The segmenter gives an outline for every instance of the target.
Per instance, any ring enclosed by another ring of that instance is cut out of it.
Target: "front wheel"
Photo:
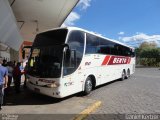
[[[86,95],[90,94],[93,88],[93,86],[92,81],[90,77],[87,77],[86,82],[85,80],[84,93]]]

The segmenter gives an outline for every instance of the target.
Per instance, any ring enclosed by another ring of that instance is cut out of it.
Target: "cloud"
[[[136,33],[138,34],[128,37],[119,37],[119,39],[126,43],[131,44],[136,43],[134,44],[138,43],[139,44],[145,41],[148,42],[153,42],[153,41],[157,43],[159,46],[160,44],[160,35],[149,35],[142,33]]]
[[[81,10],[83,10],[87,9],[90,5],[91,0],[80,0],[78,4],[78,6],[79,6]]]
[[[80,14],[77,12],[71,12],[65,21],[61,26],[63,27],[68,26],[74,26],[76,21],[80,19]],[[80,10],[86,10],[90,5],[91,0],[80,0],[78,4],[79,5],[77,5]]]
[[[126,33],[122,32],[119,32],[118,35],[124,35]]]
[[[71,26],[75,25],[75,21],[76,21],[80,19],[80,15],[79,14],[75,12],[71,12],[70,14],[62,25],[62,27],[67,26]]]

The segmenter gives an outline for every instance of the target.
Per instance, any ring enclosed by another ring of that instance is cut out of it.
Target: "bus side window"
[[[98,37],[95,36],[87,33],[86,36],[87,34],[86,39],[86,49],[85,54],[93,54],[100,53],[99,42],[99,41]]]

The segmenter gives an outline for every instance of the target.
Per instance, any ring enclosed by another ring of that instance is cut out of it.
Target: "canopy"
[[[57,27],[60,27],[62,24],[79,0],[7,0],[9,1],[4,0],[0,0],[0,42],[1,42],[16,50],[18,50],[23,41],[33,41],[36,34],[43,31]],[[11,4],[11,9],[10,7]]]

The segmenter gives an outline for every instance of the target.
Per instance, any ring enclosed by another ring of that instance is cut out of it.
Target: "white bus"
[[[93,88],[99,85],[118,79],[124,79],[130,77],[130,75],[134,73],[135,69],[135,57],[134,48],[128,46],[116,41],[106,38],[85,30],[79,28],[73,27],[68,27],[64,28],[59,28],[51,30],[38,34],[35,39],[33,45],[31,49],[31,53],[30,57],[28,61],[28,66],[27,77],[28,75],[27,84],[28,88],[33,91],[49,96],[58,98],[62,98],[70,95],[76,93],[83,91],[85,94],[89,94]]]

